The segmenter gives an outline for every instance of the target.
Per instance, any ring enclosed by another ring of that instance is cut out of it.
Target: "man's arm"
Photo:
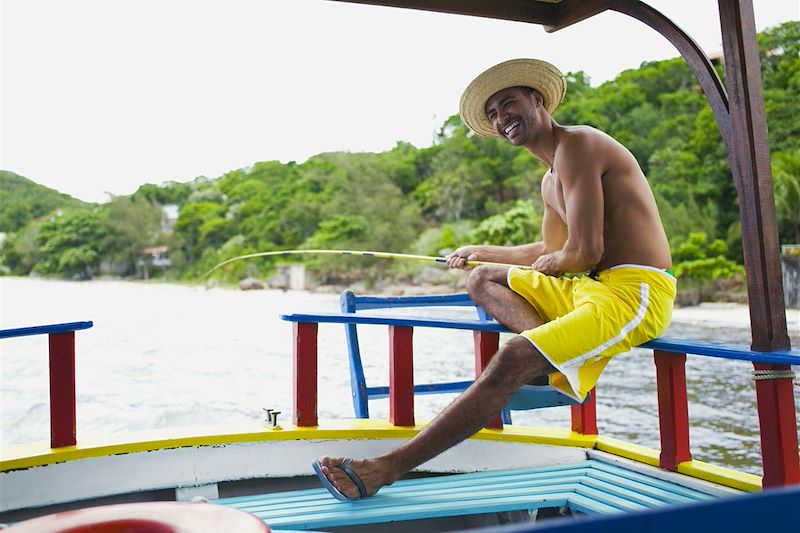
[[[566,136],[561,140],[555,164],[555,170],[562,188],[565,210],[567,234],[566,239],[561,249],[541,255],[533,264],[533,268],[548,275],[557,276],[567,272],[582,272],[590,269],[600,261],[604,248],[603,232],[604,228],[603,210],[604,206],[602,183],[603,164],[604,158],[598,145],[603,140],[592,134],[581,133]]]
[[[474,245],[460,247],[446,257],[447,263],[450,268],[464,268],[467,261],[483,261],[516,265],[529,266],[540,256],[544,253],[545,247],[543,241],[529,244],[514,246]]]
[[[553,177],[549,171],[543,178],[541,186],[541,194],[544,205],[541,229],[542,235],[542,241],[524,245],[512,246],[476,245],[462,246],[447,256],[447,264],[452,268],[465,268],[467,261],[484,261],[525,266],[531,266],[543,255],[551,253],[561,249],[567,238],[567,226],[557,213],[548,204],[548,199],[553,196]]]

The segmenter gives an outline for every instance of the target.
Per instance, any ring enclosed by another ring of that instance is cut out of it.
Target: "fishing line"
[[[389,259],[410,260],[432,262],[446,264],[446,257],[440,257],[387,252],[350,250],[333,250],[309,249],[307,250],[289,250],[262,252],[237,256],[224,261],[216,265],[203,276],[206,277],[221,267],[233,262],[243,260],[261,257],[290,255],[301,254],[321,254],[352,256],[384,258]],[[501,263],[482,261],[466,261],[466,265],[471,267],[475,266],[486,265],[509,267],[514,266],[522,268],[531,268],[523,266]]]

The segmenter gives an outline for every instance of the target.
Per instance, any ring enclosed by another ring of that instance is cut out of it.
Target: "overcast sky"
[[[497,62],[517,57],[536,57],[553,62],[564,71],[584,70],[595,86],[642,62],[678,56],[674,48],[654,31],[625,16],[609,12],[551,35],[529,24],[315,0],[2,0],[2,129],[0,167],[87,201],[106,201],[109,194],[130,194],[144,182],[187,181],[201,175],[215,178],[227,171],[267,160],[304,162],[311,155],[328,151],[385,151],[401,140],[422,147],[429,146],[434,132],[457,108],[461,91],[474,76]],[[721,50],[716,0],[651,0],[652,4],[686,30],[709,53]],[[755,11],[757,30],[800,17],[798,0],[756,0]]]

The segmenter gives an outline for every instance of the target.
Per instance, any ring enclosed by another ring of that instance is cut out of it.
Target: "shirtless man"
[[[669,324],[675,293],[675,280],[668,271],[671,266],[670,251],[651,190],[635,158],[626,148],[604,133],[587,126],[561,126],[550,116],[563,98],[566,85],[562,74],[549,63],[528,58],[503,62],[479,75],[466,89],[461,100],[461,116],[471,129],[480,135],[501,137],[513,145],[524,147],[550,167],[540,187],[544,205],[541,242],[511,247],[476,245],[461,247],[446,258],[450,268],[464,268],[473,260],[517,265],[521,267],[480,266],[472,271],[467,286],[470,296],[499,322],[518,334],[498,351],[480,377],[415,437],[382,456],[359,461],[325,457],[313,465],[334,496],[352,499],[371,495],[412,469],[474,434],[503,409],[523,385],[545,381],[575,399],[584,400],[612,356],[659,336]],[[562,277],[566,273],[583,273],[587,275]]]

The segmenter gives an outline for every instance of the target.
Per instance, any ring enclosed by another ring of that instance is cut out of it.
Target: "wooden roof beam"
[[[497,0],[490,2],[483,0],[333,0],[343,2],[376,5],[405,8],[498,19],[539,24],[547,26],[556,23],[560,3],[547,1],[521,0]]]
[[[726,149],[730,153],[733,146],[732,142],[729,106],[728,98],[723,84],[706,54],[695,41],[671,20],[648,4],[638,0],[613,0],[608,3],[608,9],[624,14],[640,21],[653,29],[666,38],[679,52],[699,82],[712,109]]]
[[[612,0],[562,0],[558,5],[556,11],[556,17],[554,23],[545,25],[545,30],[550,33],[554,32],[589,18],[602,12],[608,9],[613,2]]]

